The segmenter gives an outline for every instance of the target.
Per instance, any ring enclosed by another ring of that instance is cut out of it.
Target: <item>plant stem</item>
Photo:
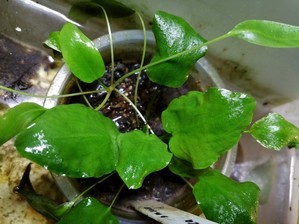
[[[103,11],[107,26],[109,38],[110,49],[111,55],[111,79],[110,83],[112,84],[114,81],[114,72],[115,68],[114,55],[113,39],[112,34],[110,23],[108,16],[105,9],[103,8],[105,7],[103,7],[99,5],[99,6],[102,10]]]
[[[186,178],[182,177],[181,177],[187,184],[192,190],[194,187],[190,182],[190,180],[189,182]]]
[[[138,16],[140,20],[142,26],[143,32],[144,41],[143,42],[143,48],[141,61],[140,66],[141,67],[143,66],[145,58],[146,50],[147,39],[145,26],[144,21],[142,17],[138,11],[136,11],[136,13]],[[138,102],[138,91],[141,74],[141,70],[136,77],[136,82],[134,96],[134,103],[137,108]],[[137,113],[136,112],[136,117],[137,125],[139,125],[139,122]]]
[[[122,82],[125,79],[136,73],[156,65],[170,60],[183,55],[187,53],[191,53],[193,51],[197,50],[201,48],[229,37],[234,36],[230,33],[226,33],[228,34],[225,34],[212,40],[206,42],[193,47],[189,49],[178,53],[162,59],[158,61],[152,62],[135,70],[128,73],[117,80],[114,84],[114,86],[116,86]]]
[[[122,183],[122,184],[118,191],[113,199],[113,200],[110,205],[109,208],[110,210],[112,207],[115,203],[118,197],[124,186],[124,183]]]
[[[154,134],[154,132],[148,124],[146,120],[139,110],[138,109],[134,104],[125,94],[121,93],[118,89],[114,89],[115,91],[123,97],[124,97],[127,102],[131,105],[138,114],[142,120],[145,124],[152,134]]]
[[[29,97],[42,98],[61,98],[77,96],[91,94],[95,93],[99,93],[103,91],[101,90],[97,90],[82,92],[66,94],[58,95],[44,95],[32,94],[17,90],[0,85],[0,89],[9,92],[14,93],[20,95]]]
[[[86,96],[84,94],[83,97],[86,103],[89,107],[93,109],[93,107],[90,103]],[[78,89],[79,87],[80,92],[84,92],[83,91],[79,82],[77,78],[75,78]]]
[[[101,183],[112,176],[114,173],[115,172],[111,173],[98,181],[87,188],[73,199],[72,198],[72,202],[75,204],[79,199],[80,201],[81,196],[82,198],[84,194],[85,194],[97,185]]]

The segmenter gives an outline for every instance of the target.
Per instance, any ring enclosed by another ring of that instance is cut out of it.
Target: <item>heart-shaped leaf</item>
[[[250,182],[239,183],[225,176],[218,171],[211,169],[199,177],[199,181],[194,187],[193,192],[200,208],[208,219],[223,224],[256,224],[258,200],[259,188],[254,183]]]
[[[85,106],[78,104],[72,104],[70,105],[61,105],[48,110],[41,116],[27,129],[21,132],[17,137],[15,144],[19,153],[23,156],[55,173],[77,178],[82,177],[98,177],[114,171],[118,160],[118,154],[117,137],[119,132],[113,121],[101,114]]]
[[[160,140],[156,135],[148,135],[139,130],[135,130],[118,136],[118,141],[120,153],[119,157],[119,161],[116,169],[118,173],[127,186],[132,189],[136,189],[142,186],[143,181],[146,176],[151,173],[162,169],[167,166],[171,159],[172,154],[167,151],[167,145]]]
[[[153,22],[153,28],[152,28],[156,41],[156,53],[150,63],[154,63],[195,47],[203,44],[206,40],[202,37],[185,21],[182,18],[160,11],[155,14]],[[165,86],[174,87],[180,87],[187,79],[195,63],[199,58],[203,57],[208,47],[199,47],[198,49],[190,51],[172,59],[163,62],[148,68],[147,74],[152,81]]]
[[[118,224],[119,222],[115,216],[114,217],[109,208],[103,205],[98,201],[95,199],[91,197],[86,197],[88,198],[85,198],[73,208],[64,216],[62,218],[58,223],[59,224],[84,223],[89,224]]]
[[[22,103],[10,109],[1,117],[0,118],[0,145],[4,144],[7,141],[13,137],[33,123],[35,119],[42,115],[46,110],[46,109],[39,105],[34,103]]]
[[[70,23],[66,23],[63,27],[60,32],[60,37],[59,45],[65,62],[68,67],[74,75],[84,82],[90,83],[103,76],[105,71],[105,66],[102,58],[100,54],[92,41],[81,32],[79,28],[74,25]]]
[[[250,130],[251,135],[262,145],[267,148],[279,150],[286,146],[292,147],[299,148],[299,128],[295,126],[287,121],[280,115],[276,113],[270,113],[269,115],[259,120],[253,124]]]
[[[224,89],[210,88],[206,93],[193,91],[172,101],[166,110],[162,114],[162,123],[165,130],[173,135],[170,140],[169,146],[174,155],[179,158],[191,162],[195,169],[203,169],[208,167],[214,163],[218,159],[220,155],[227,151],[231,148],[240,140],[241,134],[251,122],[255,106],[255,100],[251,97],[242,93],[233,92]]]
[[[235,36],[241,39],[254,44],[270,47],[281,48],[290,48],[299,47],[299,27],[272,21],[262,20],[249,20],[240,23],[233,28],[228,34],[230,36]]]

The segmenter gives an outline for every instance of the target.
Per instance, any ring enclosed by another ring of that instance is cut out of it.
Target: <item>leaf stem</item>
[[[0,85],[0,90],[2,90],[13,93],[20,95],[29,97],[42,98],[61,98],[77,96],[91,94],[95,93],[99,93],[103,91],[104,90],[95,90],[83,92],[73,93],[68,94],[54,95],[44,95],[32,94],[17,90]]]
[[[183,55],[199,49],[203,47],[207,46],[214,43],[229,37],[233,36],[233,34],[229,32],[229,33],[223,35],[214,39],[201,44],[193,47],[189,49],[178,53],[162,59],[158,61],[152,62],[135,70],[128,73],[117,80],[114,84],[114,86],[116,86],[122,82],[125,79],[136,73],[156,65],[170,60]]]
[[[138,109],[134,104],[125,94],[121,93],[118,89],[114,89],[115,91],[123,97],[124,97],[127,102],[131,105],[138,114],[142,120],[145,124],[152,134],[154,134],[154,132],[148,124],[146,120],[139,110]]]
[[[115,172],[111,173],[98,181],[87,188],[74,198],[73,197],[72,201],[74,204],[80,200],[81,198],[85,194],[97,185],[101,183],[112,176],[114,173]]]
[[[120,188],[119,188],[109,207],[110,210],[115,203],[118,197],[125,185],[124,184],[123,182]]]

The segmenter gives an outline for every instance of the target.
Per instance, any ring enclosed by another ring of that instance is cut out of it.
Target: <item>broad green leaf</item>
[[[136,12],[132,9],[116,1],[112,0],[93,0],[95,1],[79,2],[74,4],[71,8],[69,14],[69,18],[76,20],[86,21],[88,19],[94,17],[104,18],[104,15],[102,7],[104,8],[109,18],[110,17],[115,18],[119,18],[131,15],[135,13]]]
[[[156,53],[150,63],[154,63],[187,50],[189,50],[206,42],[206,40],[202,37],[185,21],[182,18],[160,11],[154,15],[154,17],[152,29],[156,40]],[[180,56],[148,68],[147,73],[151,81],[155,82],[159,84],[171,87],[179,87],[187,80],[188,76],[196,61],[204,55],[207,50],[207,47],[203,47],[191,51]]]
[[[218,171],[212,169],[199,177],[199,181],[194,187],[193,192],[200,208],[208,219],[223,224],[252,224],[257,223],[257,214],[258,200],[259,188],[254,183],[250,182],[239,183],[225,176]]]
[[[60,32],[57,31],[55,32],[50,33],[50,34],[47,40],[45,41],[44,42],[44,46],[45,44],[47,48],[48,47],[56,51],[61,52],[60,47]]]
[[[283,147],[288,146],[292,147],[299,148],[299,128],[295,126],[287,121],[280,115],[276,113],[270,113],[269,115],[259,120],[253,124],[250,130],[251,135],[262,145],[267,148],[278,150],[282,149]]]
[[[71,211],[64,216],[62,218],[58,223],[59,224],[74,224],[78,223],[91,224],[117,224],[119,223],[116,217],[111,214],[110,208],[103,205],[98,201],[92,197],[88,197],[84,199],[73,208],[72,207]]]
[[[167,145],[160,140],[156,135],[148,135],[139,130],[135,130],[118,136],[118,140],[119,148],[119,161],[116,169],[118,173],[127,186],[127,187],[132,189],[136,189],[142,186],[143,181],[146,176],[151,173],[162,169],[166,167],[170,161],[172,154],[168,152]]]
[[[24,197],[25,197],[27,201],[31,206],[34,209],[43,215],[49,218],[56,220],[58,220],[71,209],[74,204],[74,202],[67,202],[60,204],[45,196],[36,193],[32,185],[29,177],[31,168],[31,164],[29,164],[26,169],[24,173],[20,183],[19,186],[15,188],[15,192],[20,194]]]
[[[105,71],[105,66],[102,58],[100,54],[92,41],[87,37],[74,25],[70,23],[66,23],[60,32],[60,40],[59,42],[62,55],[66,64],[73,74],[77,77],[83,82],[90,83],[103,76]]]
[[[231,148],[240,140],[241,134],[251,122],[255,106],[255,100],[251,97],[242,93],[233,92],[224,89],[210,88],[206,93],[193,91],[172,101],[168,107],[162,114],[162,123],[164,128],[167,132],[172,134],[169,145],[171,152],[178,158],[191,162],[194,169],[204,169],[216,162],[220,155],[227,151]]]
[[[118,154],[117,137],[119,132],[113,121],[101,114],[85,106],[78,104],[73,104],[69,105],[61,105],[48,110],[33,123],[30,127],[19,134],[16,139],[15,144],[19,153],[26,158],[44,167],[57,174],[76,178],[83,177],[99,177],[115,170],[118,159]]]
[[[31,125],[34,120],[43,114],[46,110],[46,109],[39,105],[34,103],[22,103],[10,109],[1,117],[0,118],[0,145],[4,144],[7,141],[16,135],[24,129]]]
[[[271,21],[263,20],[249,20],[240,23],[233,28],[228,34],[231,36],[235,36],[241,39],[254,44],[271,47],[280,48],[290,48],[299,47],[299,27],[281,23]]]

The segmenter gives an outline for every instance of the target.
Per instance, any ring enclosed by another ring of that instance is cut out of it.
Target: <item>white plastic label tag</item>
[[[163,224],[217,224],[217,223],[210,221],[190,213],[181,210],[154,200],[141,200],[139,201],[132,201],[131,203],[134,208],[138,211],[151,218]]]

